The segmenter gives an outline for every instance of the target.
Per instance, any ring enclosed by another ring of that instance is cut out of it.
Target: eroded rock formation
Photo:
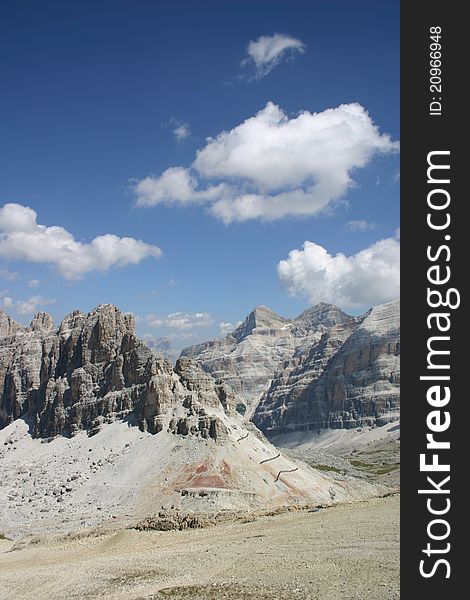
[[[229,411],[234,402],[232,391],[223,383],[218,384],[188,359],[179,361],[176,370],[164,359],[158,357],[136,337],[133,315],[123,313],[111,305],[102,305],[87,314],[76,311],[67,316],[56,331],[50,317],[44,313],[37,314],[28,328],[14,322],[4,312],[0,316],[0,384],[2,391],[0,406],[0,428],[22,416],[28,420],[33,435],[37,437],[49,437],[60,434],[72,435],[83,428],[94,434],[103,423],[126,419],[139,426],[144,431],[155,433],[168,426],[174,412],[178,412],[176,431],[193,431],[186,421],[205,406],[220,406]],[[216,424],[207,418],[196,429],[209,437],[221,436]]]

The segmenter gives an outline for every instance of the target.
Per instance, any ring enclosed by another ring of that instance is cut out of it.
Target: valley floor
[[[204,529],[166,532],[123,530],[102,535],[58,540],[27,545],[0,539],[0,600],[99,600],[225,599],[230,600],[353,600],[390,600],[399,598],[399,497],[395,495],[334,507],[316,512],[298,511],[259,519],[249,523],[231,523]]]

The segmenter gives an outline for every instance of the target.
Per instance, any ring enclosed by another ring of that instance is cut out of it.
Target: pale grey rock
[[[0,429],[20,417],[26,417],[34,437],[50,437],[61,434],[72,435],[83,429],[94,435],[104,424],[124,419],[153,434],[167,427],[173,409],[179,408],[183,419],[190,404],[213,407],[229,413],[234,407],[234,394],[225,383],[217,383],[189,359],[180,360],[176,373],[166,360],[157,356],[135,336],[134,317],[108,304],[100,306],[87,314],[76,311],[67,316],[56,331],[50,316],[39,312],[27,328],[17,324],[4,314],[0,314],[0,388],[2,393],[0,401]],[[199,428],[206,429],[209,437],[215,437],[217,427],[209,420]]]
[[[24,329],[23,326],[13,320],[8,314],[1,310],[0,311],[0,339],[3,339],[13,335],[18,331]]]
[[[349,428],[365,425],[382,425],[398,417],[399,407],[399,302],[395,301],[373,308],[368,314],[353,318],[331,304],[319,303],[292,320],[282,318],[265,307],[257,307],[236,330],[221,340],[213,340],[184,350],[181,356],[191,356],[208,373],[219,382],[224,382],[234,390],[236,397],[236,407],[256,424],[261,430],[270,435],[298,429]]]
[[[124,419],[151,433],[167,430],[177,434],[224,440],[225,433],[218,415],[235,416],[236,411],[242,413],[267,434],[272,435],[287,431],[329,428],[350,428],[363,425],[382,425],[398,417],[399,407],[399,302],[375,307],[364,317],[351,317],[332,305],[320,303],[291,321],[280,317],[265,307],[257,307],[231,335],[184,350],[174,369],[165,359],[157,356],[135,336],[134,318],[111,305],[102,305],[87,314],[75,310],[55,329],[51,318],[45,313],[38,313],[28,328],[17,324],[4,313],[0,313],[0,429],[20,417],[26,418],[35,437],[73,435],[83,429],[94,435],[106,423]],[[206,409],[212,409],[210,418]]]
[[[236,395],[238,410],[248,418],[252,415],[271,382],[275,374],[289,360],[295,365],[314,343],[319,341],[323,333],[336,324],[356,322],[355,318],[347,315],[339,309],[329,304],[321,303],[305,311],[294,320],[285,319],[264,306],[256,307],[236,330],[225,337],[187,348],[182,351],[181,357],[191,357],[199,363],[203,369],[215,379],[225,383],[232,388]]]
[[[322,337],[319,343],[313,346],[307,355],[287,365],[275,378],[259,404],[253,417],[254,423],[267,434],[272,435],[298,430],[314,430],[328,428],[351,428],[367,425],[383,425],[398,418],[399,412],[400,365],[399,361],[400,343],[399,301],[394,301],[374,308],[361,320],[331,327]]]
[[[51,317],[45,318],[44,313],[39,313],[28,328],[20,325],[3,313],[0,319],[2,325],[0,329],[0,382],[2,393],[0,404],[0,428],[27,412],[34,401],[34,394],[29,395],[29,391],[37,390],[41,383],[43,343],[47,349],[52,342],[50,336],[53,325]]]

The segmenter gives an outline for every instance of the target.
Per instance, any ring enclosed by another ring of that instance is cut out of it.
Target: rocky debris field
[[[313,469],[304,462],[298,462],[269,443],[259,431],[240,416],[227,416],[221,407],[206,410],[216,416],[221,425],[217,439],[201,437],[201,432],[177,434],[170,430],[153,435],[121,421],[105,425],[91,437],[83,430],[71,438],[60,436],[48,440],[33,438],[29,432],[27,423],[19,419],[0,431],[0,459],[2,466],[2,477],[0,481],[0,533],[15,539],[58,532],[72,532],[105,526],[116,528],[138,524],[147,519],[155,519],[161,512],[178,511],[172,517],[177,530],[180,522],[195,520],[200,523],[225,521],[243,514],[256,514],[292,506],[325,506],[335,503],[362,499],[386,493],[388,488],[375,482]]]

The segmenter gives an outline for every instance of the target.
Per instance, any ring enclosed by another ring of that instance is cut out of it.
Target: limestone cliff
[[[56,331],[50,317],[44,313],[37,314],[29,327],[21,327],[3,313],[0,318],[1,335],[0,342],[0,429],[21,416],[27,419],[34,437],[49,437],[59,434],[72,435],[83,428],[93,434],[103,424],[125,419],[154,434],[169,424],[173,411],[179,412],[179,419],[185,419],[188,411],[180,409],[185,401],[189,408],[192,400],[211,405],[221,402],[229,410],[232,399],[231,391],[222,384],[218,385],[195,365],[182,361],[176,373],[166,360],[157,356],[135,336],[133,315],[124,314],[112,305],[102,305],[87,314],[76,311],[67,316]]]

